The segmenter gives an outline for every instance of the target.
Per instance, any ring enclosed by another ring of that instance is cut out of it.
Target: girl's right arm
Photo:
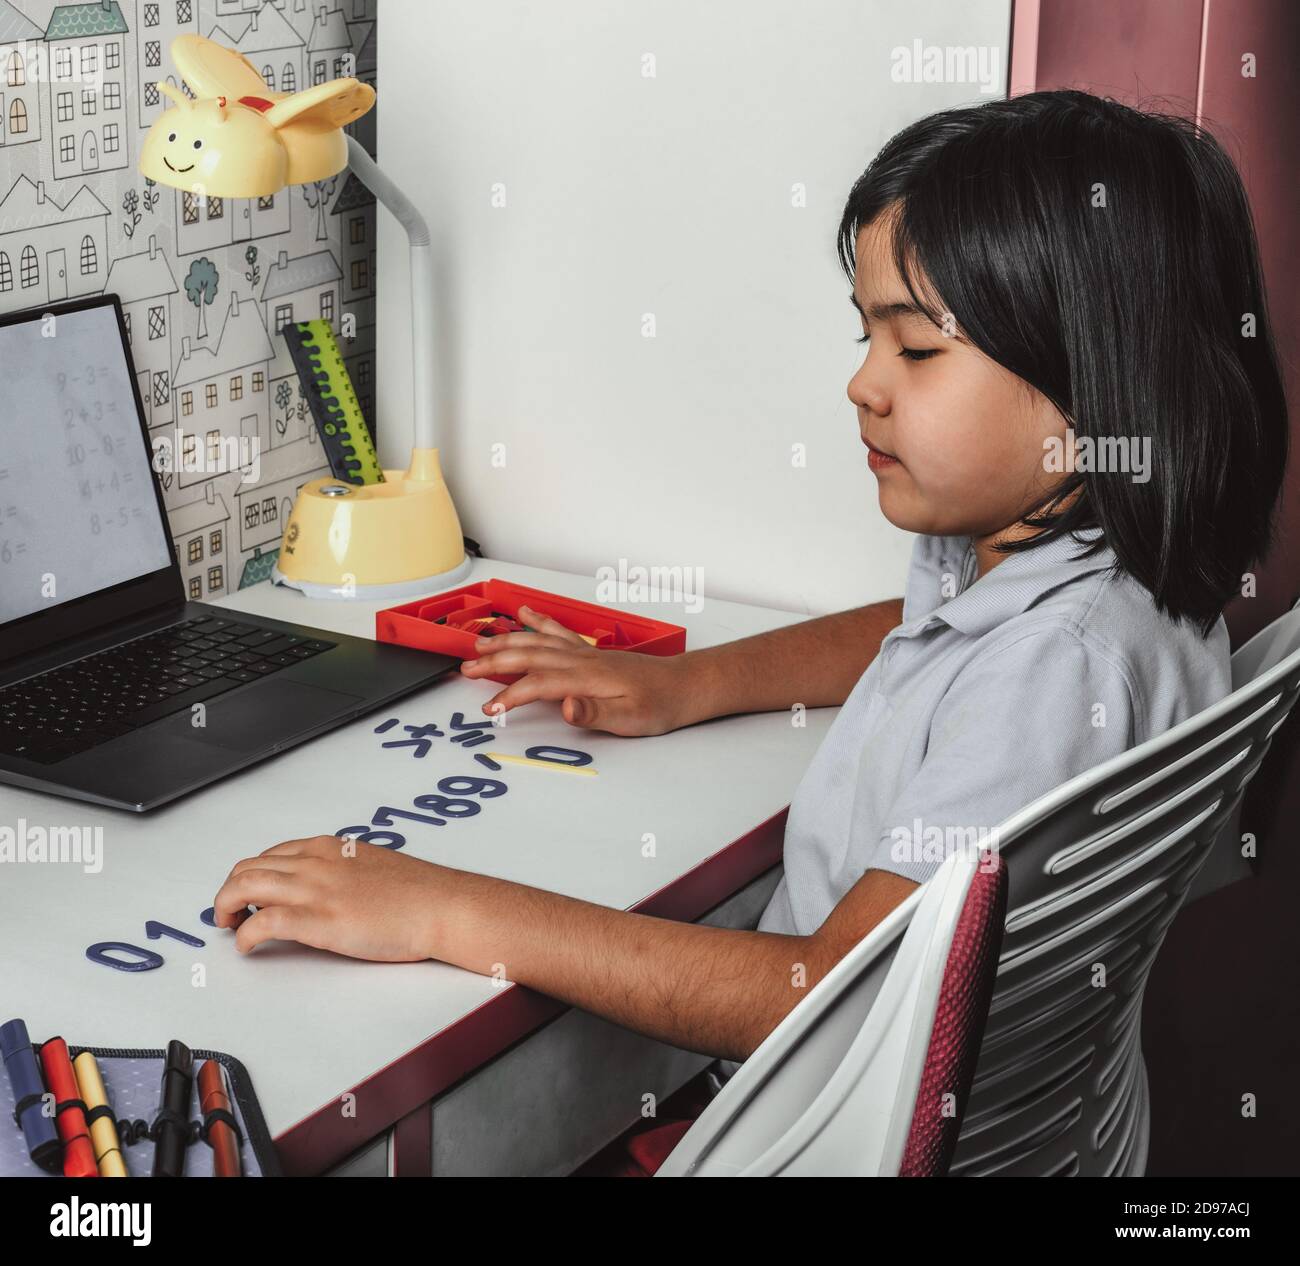
[[[488,716],[540,698],[560,701],[568,724],[630,736],[659,734],[714,717],[742,713],[842,704],[878,651],[885,636],[902,621],[902,600],[893,599],[860,608],[812,619],[725,644],[670,657],[596,649],[553,620],[522,607],[519,615],[539,632],[508,634],[478,640],[479,659],[463,662],[461,671],[467,678],[522,673],[520,680],[502,689],[483,706]]]

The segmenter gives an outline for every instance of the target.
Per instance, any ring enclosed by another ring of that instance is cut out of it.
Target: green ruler
[[[315,319],[305,322],[287,324],[282,331],[323,444],[332,474],[339,480],[354,484],[371,484],[385,481],[371,436],[358,402],[339,347],[328,321]]]

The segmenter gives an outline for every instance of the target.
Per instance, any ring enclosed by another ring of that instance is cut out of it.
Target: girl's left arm
[[[237,864],[215,898],[217,925],[237,928],[236,947],[244,952],[267,940],[291,940],[361,958],[400,962],[432,958],[521,984],[673,1045],[725,1058],[744,1059],[849,948],[917,886],[912,881],[883,871],[867,871],[812,936],[795,936],[707,927],[616,910],[512,882],[443,867],[368,844],[319,837],[288,842]]]

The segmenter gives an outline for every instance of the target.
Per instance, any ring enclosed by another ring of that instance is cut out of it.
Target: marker
[[[55,1099],[55,1119],[58,1133],[63,1142],[63,1175],[70,1178],[98,1177],[98,1170],[85,1116],[85,1106],[80,1098],[65,1039],[55,1036],[40,1046],[40,1057],[47,1084]]]
[[[233,1109],[228,1091],[225,1070],[217,1060],[207,1060],[200,1066],[198,1074],[198,1089],[201,1115],[206,1119],[210,1113],[221,1112],[233,1116]],[[234,1127],[225,1120],[218,1118],[209,1125],[208,1136],[214,1152],[215,1177],[241,1177],[241,1165],[238,1136]]]
[[[52,1173],[61,1172],[61,1148],[54,1120],[42,1112],[42,1101],[45,1089],[40,1067],[23,1019],[14,1019],[0,1026],[0,1050],[12,1090],[15,1106],[14,1116],[21,1125],[29,1155],[38,1167]]]
[[[129,1176],[121,1150],[116,1120],[107,1096],[101,1074],[94,1056],[90,1051],[84,1051],[73,1060],[73,1067],[81,1097],[88,1110],[86,1116],[99,1175],[104,1178]]]
[[[183,1173],[189,1122],[188,1118],[193,1080],[193,1057],[188,1047],[177,1039],[169,1042],[161,1083],[160,1094],[162,1102],[152,1175],[156,1177],[180,1177]]]

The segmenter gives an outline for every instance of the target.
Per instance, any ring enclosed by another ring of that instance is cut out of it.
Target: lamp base
[[[300,490],[282,540],[278,561],[272,572],[272,582],[297,589],[311,597],[380,601],[432,592],[461,581],[473,566],[465,554],[460,522],[442,475],[437,449],[416,449],[407,471],[385,471],[385,483],[350,485],[331,477],[311,481]]]

